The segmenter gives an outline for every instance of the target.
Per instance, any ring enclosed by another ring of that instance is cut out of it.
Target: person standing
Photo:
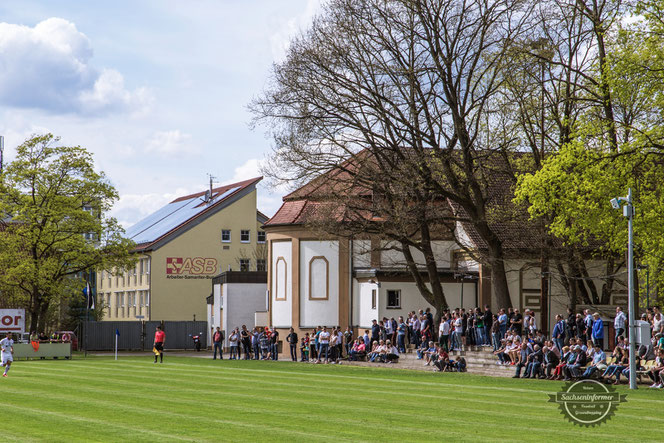
[[[616,316],[614,320],[615,338],[614,344],[618,342],[618,337],[624,335],[625,331],[625,325],[627,319],[621,307],[617,305],[616,310]]]
[[[483,316],[484,331],[485,345],[492,345],[492,337],[491,332],[493,324],[493,315],[488,304],[484,306],[485,310]]]
[[[297,354],[298,336],[295,332],[293,327],[291,327],[288,335],[286,339],[290,346],[290,353],[292,361],[296,362],[297,360]]]
[[[564,323],[561,315],[557,314],[556,317],[556,323],[553,330],[552,335],[553,340],[556,348],[561,352],[564,345],[565,333]]]
[[[405,347],[405,343],[406,335],[408,328],[404,321],[403,316],[399,316],[399,322],[397,326],[397,340],[398,348],[401,353],[406,353]]]
[[[373,321],[372,319],[371,336],[371,340],[372,344],[375,340],[377,342],[380,338],[380,327],[376,319],[374,319]]]
[[[214,349],[213,359],[217,359],[217,349],[219,352],[219,358],[223,360],[223,343],[224,337],[223,333],[220,329],[220,327],[217,327],[213,335],[213,351]]]
[[[251,353],[252,349],[251,344],[251,337],[249,332],[247,329],[246,325],[242,325],[242,329],[240,333],[242,348],[245,355],[244,359],[247,360],[251,359]]]
[[[240,359],[239,358],[238,347],[239,337],[239,333],[238,328],[235,328],[231,333],[230,338],[229,336],[230,352],[230,360]]]
[[[598,343],[602,351],[604,348],[603,344],[604,334],[604,328],[603,323],[600,317],[599,313],[595,312],[593,315],[592,336],[593,343],[597,345]]]
[[[155,354],[154,363],[157,363],[157,359],[159,356],[160,363],[163,363],[163,355],[165,339],[165,332],[163,331],[161,326],[157,326],[154,339],[154,352]]]
[[[6,337],[0,341],[2,365],[5,368],[2,376],[7,378],[13,359],[13,355],[14,351],[13,346],[14,341],[13,341],[11,332],[7,332]]]
[[[319,335],[320,351],[318,357],[317,363],[320,363],[324,359],[324,363],[328,363],[329,359],[329,348],[330,334],[325,326],[324,326],[322,331]]]
[[[260,335],[258,328],[254,327],[252,331],[252,343],[254,355],[254,360],[259,360],[260,350],[260,343],[259,339]]]
[[[277,330],[278,329],[273,328],[272,333],[270,337],[270,347],[271,359],[275,361],[278,360],[278,344],[279,334]]]
[[[345,344],[346,350],[346,355],[349,356],[353,345],[353,339],[354,341],[353,332],[349,325],[344,333]]]

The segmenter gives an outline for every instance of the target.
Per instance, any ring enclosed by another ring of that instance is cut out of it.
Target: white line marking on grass
[[[524,418],[524,413],[520,412],[508,414],[504,412],[494,411],[485,411],[486,414],[502,417],[508,416],[518,419]],[[548,409],[546,404],[523,406],[512,403],[498,402],[492,402],[492,404],[498,404],[510,407],[518,406],[521,409],[525,408]],[[261,393],[253,395],[249,394],[230,392],[225,392],[225,395],[247,398],[263,398],[266,393]],[[444,395],[419,395],[423,397],[434,399],[452,399],[459,398],[456,396]],[[235,378],[224,377],[224,380],[246,382],[250,384],[261,380],[254,380],[252,381],[240,378]],[[472,415],[478,412],[478,408],[454,408],[461,412],[468,412]],[[279,382],[268,382],[268,383],[299,388],[302,384],[294,384]],[[209,392],[206,390],[186,389],[187,392],[192,392],[196,394],[204,394]],[[303,401],[283,399],[279,399],[274,401],[290,402],[303,405]],[[272,391],[296,392],[296,389],[278,389],[271,386]],[[360,413],[364,412],[366,408],[360,407],[359,408],[347,406],[346,409],[353,409]],[[329,396],[348,400],[350,396],[338,395],[331,395]],[[485,401],[468,398],[464,400],[485,404]],[[81,379],[97,380],[98,379],[88,377],[74,376],[74,378]],[[533,431],[540,430],[545,432],[548,428],[531,427]],[[525,416],[534,415],[534,418],[542,418],[541,414],[536,415],[525,412]],[[128,381],[124,378],[118,381],[126,385]],[[471,421],[478,424],[484,424],[482,420]],[[466,418],[461,423],[469,424],[470,420]],[[388,394],[403,395],[399,393],[386,392],[382,394]],[[504,395],[488,394],[490,396],[504,397]],[[359,396],[357,400],[361,400],[367,396]],[[189,384],[200,385],[200,383],[188,382]],[[412,414],[404,414],[407,418],[412,416]],[[145,384],[134,382],[141,387]],[[521,428],[515,424],[514,426],[517,430]],[[145,377],[140,377],[150,380],[154,378]],[[304,394],[310,392],[310,390],[304,390]],[[575,435],[573,431],[570,431],[570,435]],[[313,405],[318,404],[318,401],[314,401]],[[418,430],[419,427],[410,429]],[[607,438],[612,435],[606,434]],[[461,434],[460,435],[465,436],[468,434]],[[178,372],[187,372],[179,370]],[[185,389],[180,389],[181,391],[185,391]]]
[[[318,434],[284,428],[277,426],[265,425],[258,423],[252,423],[248,424],[244,422],[222,419],[209,418],[194,414],[188,414],[130,405],[124,403],[120,406],[125,410],[154,415],[162,415],[189,419],[193,421],[200,421],[219,424],[234,425],[240,427],[262,428],[267,430],[311,438],[320,436]],[[106,400],[83,398],[72,395],[65,395],[59,394],[55,395],[51,393],[49,397],[69,402],[87,404],[98,406],[114,408],[119,406],[118,403]],[[166,402],[200,406],[200,401],[175,400],[171,397],[167,396],[151,396],[151,400],[158,397]],[[39,391],[17,390],[5,391],[18,395],[31,393],[37,395],[43,394]],[[256,410],[249,407],[241,407],[231,406],[230,408],[243,412],[252,412]],[[289,413],[273,414],[284,418],[289,418]],[[342,441],[357,441],[347,438],[343,438]],[[339,437],[327,439],[332,440],[339,441]],[[98,392],[100,391],[91,388],[89,391]],[[198,438],[188,440],[194,441],[198,440]],[[169,437],[169,434],[161,434]]]
[[[386,382],[412,384],[426,386],[426,389],[451,387],[472,389],[506,391],[525,393],[554,394],[559,387],[554,387],[550,390],[527,389],[523,388],[515,388],[504,386],[483,386],[468,384],[461,384],[445,382],[440,379],[435,379],[431,382],[385,378],[381,377],[364,377],[351,375],[296,371],[285,369],[281,370],[245,368],[218,366],[205,366],[195,365],[193,370],[190,364],[169,362],[168,366],[170,370],[181,371],[191,373],[199,372],[208,373],[218,373],[218,371],[245,372],[249,373],[254,372],[270,374],[280,374],[273,376],[281,378],[285,376],[300,376],[323,377],[337,378],[375,382]],[[631,400],[635,402],[644,402],[664,405],[664,400],[647,399],[640,398]],[[415,376],[422,376],[428,372],[421,372],[416,375],[414,370],[385,368],[380,370],[396,370],[402,373],[411,372]],[[484,380],[508,380],[502,377],[492,377],[469,374],[471,378],[481,377]],[[370,368],[355,366],[352,371],[364,371],[371,370]],[[188,370],[177,369],[172,366],[184,367]],[[125,361],[123,364],[133,368],[136,368]],[[171,357],[174,358],[189,358],[187,357]],[[542,381],[542,383],[548,383],[548,381]],[[151,365],[145,364],[146,368]],[[348,368],[351,366],[346,366],[343,368]],[[437,374],[443,377],[443,374]]]
[[[149,435],[186,441],[199,441],[193,439],[171,435],[140,428],[121,425],[116,423],[74,415],[70,413],[60,413],[52,411],[48,411],[41,409],[37,409],[0,401],[0,405],[11,407],[12,409],[24,411],[32,415],[42,416],[43,414],[59,417],[67,420],[71,420],[92,423],[98,425],[117,428],[135,432],[143,433]]]

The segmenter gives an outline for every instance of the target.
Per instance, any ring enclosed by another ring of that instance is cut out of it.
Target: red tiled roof
[[[487,208],[490,214],[489,226],[503,243],[505,249],[531,249],[540,247],[542,240],[542,225],[530,220],[526,209],[512,202],[514,184],[510,174],[506,173],[503,163],[505,159],[497,155],[489,160],[495,165],[484,161],[489,165],[485,170],[484,180],[488,182],[485,188],[486,192]],[[360,194],[364,193],[361,186],[349,185],[353,169],[357,167],[351,159],[340,167],[320,176],[282,198],[284,202],[279,210],[265,225],[266,227],[282,225],[301,225],[318,218],[317,213],[323,204],[326,196],[333,195],[342,188],[349,189]],[[473,244],[478,248],[486,248],[486,243],[472,224],[467,221],[460,221]],[[447,199],[446,203],[459,219],[468,219],[467,214],[456,204]],[[343,208],[331,209],[328,205],[325,209],[326,216],[342,220]],[[561,245],[560,240],[554,240],[557,247]],[[514,153],[519,156],[527,155],[523,153]]]

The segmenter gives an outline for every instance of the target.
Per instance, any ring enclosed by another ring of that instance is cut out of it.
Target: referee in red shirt
[[[157,355],[160,359],[160,363],[163,363],[163,348],[165,340],[165,333],[162,329],[161,326],[157,326],[155,334],[154,343],[154,348],[155,356],[154,363],[157,363]]]

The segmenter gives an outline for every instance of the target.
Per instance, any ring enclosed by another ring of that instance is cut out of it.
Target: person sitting
[[[660,383],[660,377],[664,369],[664,349],[660,349],[657,356],[655,360],[655,365],[646,374],[652,379],[654,383],[649,387],[654,388],[662,388],[662,383]]]
[[[561,380],[563,377],[563,369],[567,363],[572,353],[569,346],[564,346],[562,349],[562,355],[559,360],[559,364],[556,367],[553,374],[550,378],[550,380]]]
[[[366,356],[365,345],[363,340],[361,339],[357,339],[351,349],[349,359],[352,361],[357,361],[358,359],[363,358]]]
[[[378,359],[383,347],[383,340],[378,341],[374,341],[371,353],[369,357],[369,362],[374,362]]]
[[[567,365],[564,367],[563,372],[565,376],[564,380],[569,380],[573,378],[578,378],[578,371],[580,367],[585,366],[586,362],[586,354],[583,350],[581,346],[577,345],[574,348],[573,357],[569,360]]]
[[[429,365],[433,362],[432,357],[436,355],[437,353],[437,346],[433,341],[429,341],[429,346],[425,352],[424,353],[425,361],[425,365]]]
[[[501,340],[501,346],[497,350],[492,353],[497,356],[499,361],[498,360],[497,364],[502,365],[509,365],[509,357],[506,352],[509,346],[511,346],[511,340]]]
[[[417,360],[421,360],[424,358],[425,352],[429,349],[428,342],[424,341],[421,341],[419,348],[417,350]]]
[[[600,380],[606,377],[616,376],[616,380],[613,384],[619,384],[620,375],[624,369],[628,367],[628,350],[617,347],[614,350],[614,354],[616,357],[616,362],[608,366],[600,378]]]
[[[445,351],[444,347],[440,347],[436,356],[434,363],[434,365],[437,369],[437,371],[442,372],[446,370],[449,366],[449,354]]]
[[[456,360],[449,363],[451,370],[458,372],[465,372],[466,370],[467,364],[464,357],[460,356],[457,356]]]
[[[392,345],[391,340],[387,340],[386,342],[384,358],[383,361],[390,364],[398,362],[399,356],[399,351],[396,346]]]
[[[599,344],[594,344],[594,352],[592,358],[592,362],[585,370],[581,377],[583,379],[588,379],[592,377],[594,373],[598,370],[605,370],[607,366],[606,361],[606,355],[600,347]]]
[[[532,352],[528,346],[527,343],[523,343],[520,350],[518,355],[518,359],[515,366],[516,370],[515,374],[512,378],[520,378],[521,370],[527,366],[528,358]]]
[[[513,339],[512,344],[510,347],[508,347],[506,352],[510,358],[510,365],[515,365],[518,361],[520,356],[520,352],[522,347],[520,340],[521,339]]]
[[[555,353],[556,349],[552,342],[546,342],[549,344],[543,348],[544,360],[543,365],[544,363],[545,369],[544,378],[552,379],[552,372],[560,362],[560,360],[556,352]]]
[[[543,360],[543,353],[539,345],[535,344],[533,348],[535,350],[528,356],[528,360],[525,373],[524,374],[524,378],[537,378],[540,374],[542,364]]]

